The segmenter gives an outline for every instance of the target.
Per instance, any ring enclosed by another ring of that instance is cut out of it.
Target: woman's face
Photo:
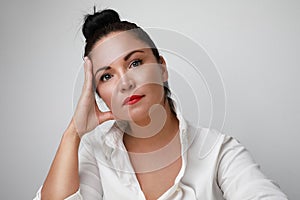
[[[96,88],[101,97],[117,119],[132,121],[141,124],[149,123],[149,109],[156,104],[164,105],[164,95],[163,82],[167,81],[168,75],[166,68],[165,62],[162,58],[159,64],[151,49],[146,43],[138,39],[129,32],[124,31],[122,32],[112,33],[97,42],[90,55],[93,65],[93,72],[95,79]]]

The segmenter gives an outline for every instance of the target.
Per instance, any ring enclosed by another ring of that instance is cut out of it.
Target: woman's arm
[[[63,135],[58,149],[49,171],[49,172],[45,181],[42,188],[41,193],[42,200],[53,199],[64,199],[69,196],[75,193],[79,188],[78,160],[78,149],[80,141],[80,138],[75,128],[73,120],[72,120]]]
[[[85,56],[84,72],[85,70],[85,79],[81,95],[79,100],[73,117],[62,137],[60,144],[41,191],[41,196],[42,200],[53,199],[57,200],[66,198],[78,191],[80,183],[79,177],[78,154],[79,145],[81,140],[80,137],[89,132],[104,122],[108,120],[114,119],[114,117],[110,111],[104,112],[100,111],[96,103],[93,88],[93,81],[92,62]],[[95,166],[95,164],[90,165],[86,164],[88,166]],[[93,188],[93,183],[89,185]]]
[[[221,151],[219,163],[218,174],[218,183],[222,190],[224,194],[225,199],[231,200],[250,199],[287,200],[286,195],[281,191],[279,187],[274,181],[267,178],[262,172],[258,164],[254,160],[246,148],[242,145],[236,140],[228,136],[227,137],[223,144]]]

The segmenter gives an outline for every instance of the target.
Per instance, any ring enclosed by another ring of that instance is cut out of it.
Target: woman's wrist
[[[72,119],[68,126],[63,135],[63,139],[72,140],[77,141],[75,142],[80,142],[81,139],[79,135],[75,126],[74,120],[72,117]]]

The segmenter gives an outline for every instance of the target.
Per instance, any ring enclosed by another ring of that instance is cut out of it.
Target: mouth
[[[128,97],[123,101],[123,105],[132,105],[136,103],[142,99],[145,95],[133,95],[129,97]]]

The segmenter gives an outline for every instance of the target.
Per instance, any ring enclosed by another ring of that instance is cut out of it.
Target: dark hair
[[[94,8],[94,14],[87,14],[84,19],[84,23],[82,29],[83,34],[85,38],[86,46],[85,44],[84,56],[88,56],[91,51],[96,43],[102,38],[113,32],[128,31],[133,34],[139,39],[147,44],[152,50],[153,54],[158,62],[161,60],[160,55],[158,50],[156,46],[150,37],[142,28],[138,26],[134,23],[126,21],[121,21],[119,15],[116,11],[111,9],[107,9],[100,11],[96,12],[95,7]],[[168,82],[164,82],[164,93],[165,99],[167,99],[172,112],[175,114],[175,110],[173,101],[170,97],[172,92],[169,89]]]

